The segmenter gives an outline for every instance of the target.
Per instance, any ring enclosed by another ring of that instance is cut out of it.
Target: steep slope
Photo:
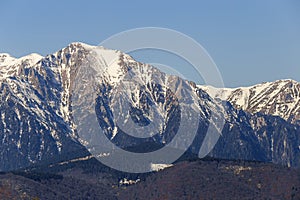
[[[300,131],[299,126],[286,122],[284,119],[270,115],[266,115],[259,113],[252,114],[244,111],[236,109],[228,102],[225,106],[228,113],[225,125],[222,132],[222,135],[210,155],[213,157],[230,159],[253,160],[276,163],[288,166],[299,166],[300,160],[300,136],[299,138]]]
[[[42,59],[42,56],[34,53],[17,59],[13,57],[12,57],[8,54],[0,54],[0,70],[1,68],[0,75],[0,79],[2,80],[8,77],[16,76],[16,75],[20,73],[20,71],[19,71],[22,67],[26,67],[31,66],[35,64],[40,60]]]
[[[56,63],[48,63],[51,56],[43,58],[35,54],[16,59],[6,58],[1,64],[1,70],[2,74],[0,84],[1,90],[0,94],[1,98],[1,116],[0,129],[1,153],[0,171],[7,170],[26,167],[26,166],[42,162],[59,160],[87,153],[77,140],[68,120],[64,112],[65,102],[69,100],[64,97],[66,89],[64,84],[67,79],[62,80],[63,74],[59,74],[54,71],[58,68]],[[60,68],[65,65],[66,61],[62,58]]]
[[[290,122],[299,124],[300,118],[300,83],[293,80],[280,80],[273,82],[268,82],[256,85],[249,87],[244,87],[231,89],[227,88],[214,88],[210,86],[197,86],[210,94],[215,96],[220,99],[229,101],[234,107],[238,109],[242,109],[248,112],[253,113],[261,112],[268,115],[279,116],[286,120]]]
[[[258,114],[253,115],[234,108],[226,102],[221,105],[193,83],[189,82],[178,77],[165,74],[152,66],[138,62],[128,55],[116,50],[111,50],[79,43],[73,43],[55,53],[42,58],[35,54],[18,59],[13,58],[6,54],[1,54],[0,64],[1,70],[0,89],[0,112],[1,116],[0,129],[0,171],[16,169],[44,162],[55,162],[88,155],[86,148],[82,144],[89,148],[89,144],[95,141],[88,130],[85,138],[79,137],[78,123],[75,123],[74,114],[76,107],[73,100],[83,95],[87,97],[78,102],[82,104],[81,110],[85,114],[91,110],[97,113],[98,122],[107,138],[121,148],[137,152],[150,152],[172,143],[172,148],[184,149],[189,142],[193,142],[188,152],[198,154],[211,120],[213,130],[222,135],[211,155],[217,157],[268,161],[296,167],[300,162],[299,157],[299,126],[291,124],[277,117]],[[139,130],[146,127],[150,131],[139,131],[148,134],[143,138],[139,138],[129,135],[130,131]],[[185,122],[185,118],[188,125],[176,142],[173,142],[181,125]],[[218,120],[226,116],[226,122],[223,130],[218,125]],[[196,135],[194,141],[189,141],[194,131]],[[104,145],[108,142],[102,141],[97,141],[97,145]],[[82,120],[91,121],[83,115],[82,114]],[[190,124],[195,125],[196,129],[192,131]],[[89,108],[94,102],[96,107]]]

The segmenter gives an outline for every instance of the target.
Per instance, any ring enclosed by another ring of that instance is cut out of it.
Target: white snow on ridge
[[[267,82],[248,87],[230,88],[217,88],[210,86],[197,85],[197,87],[202,89],[207,92],[210,96],[231,102],[236,108],[255,113],[263,110],[265,114],[277,115],[287,119],[292,115],[294,115],[300,119],[300,87],[298,82],[289,79],[272,82]],[[125,74],[124,67],[132,63],[137,66],[138,66],[136,71],[142,76],[144,82],[148,83],[151,79],[151,73],[147,75],[147,67],[148,65],[137,62],[131,56],[116,50],[107,49],[101,46],[94,46],[79,42],[75,42],[70,44],[67,48],[71,48],[71,53],[81,48],[92,52],[95,56],[92,61],[98,64],[95,66],[102,71],[98,74],[103,74],[112,85],[119,82]],[[20,66],[30,67],[36,65],[35,64],[44,57],[35,53],[19,58],[14,58],[5,52],[0,55],[0,80],[1,80],[14,76],[18,73]],[[60,110],[64,118],[67,118],[68,114],[68,107],[67,103],[69,96],[69,88],[70,70],[68,66],[62,63],[60,68],[53,68],[53,71],[58,70],[60,75],[65,74],[67,80],[64,84],[65,90],[63,96],[63,105]],[[291,83],[293,85],[290,89],[288,85]],[[56,51],[53,55],[57,55]]]
[[[26,60],[29,61],[31,65],[33,65],[37,63],[37,62],[43,58],[43,56],[39,54],[35,53],[31,53],[31,54],[24,56],[16,60],[24,60],[22,61]]]
[[[3,53],[5,54],[0,54],[0,66],[8,66],[20,64],[25,61],[30,62],[27,64],[32,65],[34,65],[35,64],[44,57],[36,53],[34,53],[18,58],[11,57],[9,54]]]
[[[129,63],[134,61],[135,62],[131,56],[121,52],[122,51],[107,49],[101,46],[96,46],[92,48],[90,47],[89,46],[87,50],[91,50],[91,55],[93,55],[93,59],[98,64],[95,66],[99,67],[95,70],[104,70],[100,72],[105,74],[111,84],[114,84],[118,82],[124,74],[124,70],[122,68],[124,63]]]
[[[216,98],[218,98],[222,100],[229,100],[231,97],[233,93],[237,93],[236,104],[237,106],[238,104],[239,108],[244,109],[247,104],[249,97],[251,87],[230,88],[216,88],[212,86],[197,85],[197,87],[203,90],[208,93],[211,97]]]
[[[96,48],[97,46],[90,45],[85,43],[79,42],[74,42],[70,44],[70,45],[74,44],[72,45],[79,45],[86,49],[86,50],[90,50]]]
[[[279,80],[274,82],[267,82],[248,87],[232,88],[216,88],[209,86],[197,85],[197,87],[207,92],[210,96],[231,102],[234,107],[238,109],[242,109],[251,113],[262,112],[270,115],[279,116],[286,120],[290,118],[290,116],[294,116],[292,122],[300,119],[300,83],[290,79],[283,80]]]
[[[14,58],[9,55],[10,54],[3,53],[5,54],[0,54],[0,80],[2,79],[6,79],[7,77],[11,77],[17,74],[18,71],[20,67],[25,66],[32,66],[37,63],[37,62],[43,58],[44,57],[40,55],[35,53],[24,56],[20,58]]]
[[[11,62],[17,58],[15,58],[6,53],[1,53],[0,56],[0,66],[6,65],[6,64]]]

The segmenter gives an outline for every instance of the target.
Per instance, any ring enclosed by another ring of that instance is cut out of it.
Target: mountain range
[[[198,86],[207,92],[211,95],[216,97],[230,102],[235,108],[243,110],[250,113],[256,113],[260,112],[267,115],[279,116],[289,122],[295,124],[299,124],[300,116],[300,84],[293,80],[288,79],[286,80],[280,80],[273,82],[267,82],[249,87],[233,88],[215,88],[211,86]]]
[[[0,54],[0,112],[1,116],[0,125],[0,171],[9,171],[44,164],[51,164],[89,156],[89,137],[87,130],[87,138],[82,138],[78,133],[72,100],[75,95],[74,90],[81,90],[75,86],[79,83],[85,85],[95,73],[90,66],[96,67],[100,71],[95,82],[96,87],[95,91],[84,87],[85,94],[95,95],[96,99],[86,98],[82,105],[87,107],[92,101],[96,101],[94,109],[100,126],[108,139],[121,148],[135,152],[150,152],[172,143],[180,127],[182,117],[189,119],[190,123],[197,124],[196,135],[187,151],[190,155],[198,154],[208,128],[211,122],[214,130],[219,132],[220,138],[209,155],[214,158],[251,160],[269,162],[295,167],[300,165],[300,84],[292,80],[281,80],[248,87],[232,89],[224,88],[220,89],[210,86],[198,85],[182,78],[165,74],[153,66],[135,61],[131,56],[117,50],[112,50],[102,47],[92,46],[81,43],[73,43],[54,53],[44,57],[37,54],[33,54],[20,58],[14,58],[7,54]],[[151,137],[143,138],[137,138],[128,134],[120,127],[126,127],[130,130],[134,130],[130,124],[126,124],[129,118],[140,126],[146,126],[156,121],[154,132],[148,132]],[[180,139],[181,143],[174,144],[172,148],[184,149],[184,143],[191,137],[182,135]],[[184,107],[192,106],[199,115],[188,118],[189,113],[184,113]],[[219,119],[224,117],[225,121],[223,129],[219,131],[217,122],[210,119]],[[126,79],[131,80],[131,74],[138,78],[124,88],[121,81]],[[122,112],[124,102],[128,100],[129,110]],[[113,63],[111,58],[117,58]],[[119,116],[111,114],[117,112]]]

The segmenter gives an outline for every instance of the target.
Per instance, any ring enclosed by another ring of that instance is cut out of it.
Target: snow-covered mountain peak
[[[99,51],[99,53],[103,53],[110,54],[110,57],[112,53],[114,55],[125,54],[118,50],[111,49],[101,46],[90,45],[82,42],[72,42],[66,47],[61,50],[68,49],[72,50],[69,52],[72,53],[79,49],[82,50],[89,51],[87,52],[94,51]]]
[[[68,45],[69,46],[76,46],[81,47],[87,49],[92,49],[96,47],[96,46],[91,45],[81,42],[73,42]]]
[[[202,89],[212,96],[225,100],[229,101],[234,107],[238,109],[242,109],[248,112],[254,113],[261,112],[270,115],[279,116],[293,123],[298,123],[300,119],[300,84],[296,81],[289,79],[282,80],[278,80],[273,82],[266,82],[252,86],[248,87],[232,88],[215,88],[211,86],[206,86],[198,85],[199,88]]]
[[[1,53],[0,56],[0,66],[7,65],[7,64],[13,62],[11,61],[15,60],[15,58],[6,53]]]
[[[81,51],[85,52],[85,56],[88,63],[92,66],[105,77],[110,84],[113,85],[119,81],[120,79],[126,72],[130,66],[137,65],[138,62],[134,60],[131,56],[118,50],[109,49],[102,46],[93,46],[78,42],[74,42],[76,43],[72,43],[67,47],[67,51],[71,53]]]
[[[9,54],[3,53],[5,54],[0,54],[0,69],[1,67],[0,76],[0,80],[7,79],[5,78],[14,76],[22,70],[22,68],[26,67],[30,67],[34,65],[44,57],[40,55],[35,53],[34,53],[18,58],[11,57]]]
[[[255,155],[266,155],[263,160],[286,163],[290,163],[299,157],[299,153],[293,154],[299,145],[298,136],[293,126],[281,119],[270,116],[253,115],[234,109],[226,110],[228,103],[223,107],[219,106],[210,96],[201,89],[232,102],[234,106],[242,108],[250,112],[263,112],[268,114],[279,115],[292,121],[300,118],[299,109],[300,84],[291,80],[284,80],[260,84],[250,87],[230,89],[220,89],[207,86],[198,86],[175,76],[169,76],[150,65],[135,61],[131,56],[116,50],[75,42],[60,50],[45,57],[36,54],[32,54],[19,58],[14,58],[7,54],[0,54],[0,79],[1,93],[0,114],[1,118],[0,123],[1,140],[0,147],[0,171],[21,168],[38,162],[66,156],[76,157],[81,155],[75,153],[84,148],[79,144],[74,115],[74,102],[71,98],[78,94],[95,94],[95,88],[85,87],[75,87],[78,80],[79,86],[89,86],[94,71],[84,70],[93,67],[100,72],[97,94],[96,110],[99,124],[105,131],[106,136],[121,147],[130,147],[142,144],[169,144],[176,135],[184,119],[199,127],[195,139],[195,146],[191,146],[191,151],[198,152],[197,142],[201,144],[208,128],[210,119],[222,119],[223,115],[228,118],[223,130],[219,148],[211,154],[227,158],[235,155],[239,158],[256,159]],[[155,137],[136,139],[124,133],[150,126],[154,128],[150,135]],[[183,133],[181,142],[176,143],[176,148],[183,148],[188,138]],[[183,132],[189,135],[191,126],[186,125],[187,130]],[[213,128],[220,132],[217,122],[213,124]],[[278,130],[278,134],[268,128],[274,126]],[[92,105],[81,96],[83,102],[88,106]],[[85,89],[77,93],[73,89]],[[192,112],[186,112],[184,108],[188,108]],[[124,109],[124,105],[129,105],[128,109]],[[248,151],[247,147],[256,151]],[[112,115],[118,112],[122,115]],[[11,157],[17,158],[12,162]],[[224,152],[226,146],[229,150]]]
[[[74,54],[78,53],[80,54],[84,52],[84,53],[87,59],[90,59],[91,62],[95,62],[95,64],[99,64],[99,62],[105,66],[102,67],[110,67],[116,61],[120,60],[124,61],[129,60],[134,60],[131,56],[120,51],[119,50],[109,49],[102,46],[95,46],[87,44],[80,42],[75,42],[71,43],[66,47],[55,53],[53,54],[56,55],[62,51],[62,55],[58,57],[63,57],[63,54],[71,54],[68,56],[79,56]]]
[[[34,65],[35,64],[40,60],[44,57],[43,56],[39,54],[35,53],[31,53],[31,54],[24,56],[16,60],[21,61],[26,61],[30,62],[30,65]]]
[[[9,54],[7,53],[0,53],[0,59],[14,58]]]
[[[22,64],[22,62],[30,62],[27,64],[32,65],[34,65],[35,64],[44,57],[36,53],[33,53],[19,58],[15,58],[6,53],[2,53],[4,54],[0,54],[0,66],[10,66],[15,65]]]

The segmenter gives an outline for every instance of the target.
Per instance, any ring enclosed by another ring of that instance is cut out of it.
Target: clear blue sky
[[[154,0],[140,1],[29,1],[1,0],[0,5],[0,52],[7,52],[14,56],[19,57],[34,52],[44,55],[54,52],[72,42],[79,41],[95,45],[99,44],[103,40],[112,35],[128,29],[146,26],[156,26],[174,29],[188,35],[200,43],[210,54],[218,66],[223,77],[225,86],[229,87],[244,86],[267,81],[272,81],[278,79],[289,78],[300,81],[300,0],[262,0],[242,1],[238,0],[220,1],[213,0],[201,1],[161,1]],[[142,61],[149,61],[143,56],[135,55]]]

